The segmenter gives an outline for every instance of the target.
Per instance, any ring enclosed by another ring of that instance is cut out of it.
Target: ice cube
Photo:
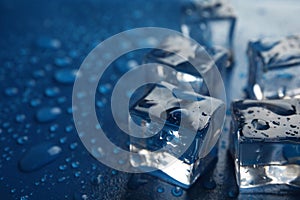
[[[249,193],[253,192],[266,193],[285,193],[298,190],[300,189],[300,139],[299,134],[300,122],[300,100],[296,99],[290,99],[288,100],[252,100],[236,101],[232,103],[232,117],[231,136],[232,142],[231,151],[235,161],[236,175],[237,182],[242,193]]]
[[[156,63],[156,65],[153,69],[153,73],[161,77],[162,82],[165,80],[172,84],[173,84],[182,89],[186,89],[190,86],[198,93],[205,95],[209,94],[205,81],[202,77],[203,74],[199,74],[199,70],[201,72],[207,73],[208,71],[212,71],[214,66],[217,66],[223,78],[225,78],[225,69],[228,62],[228,53],[225,49],[221,47],[217,47],[208,49],[204,49],[202,46],[194,44],[187,38],[178,36],[170,36],[165,39],[157,49],[154,49],[145,55],[144,63]],[[161,65],[165,65],[170,67],[176,71],[168,70]],[[191,65],[191,61],[198,64],[195,66]],[[216,79],[217,76],[213,76],[209,78]],[[211,82],[217,82],[217,80]],[[149,76],[153,76],[152,74]]]
[[[142,171],[152,171],[150,173],[164,180],[185,188],[188,188],[199,176],[216,163],[217,159],[217,149],[216,144],[220,134],[225,112],[225,107],[223,102],[217,99],[200,95],[195,93],[185,92],[166,82],[162,82],[152,86],[152,89],[131,107],[130,111],[131,119],[129,125],[131,131],[140,131],[141,138],[131,137],[130,146],[130,151],[135,153],[131,158],[131,164]],[[136,128],[136,124],[140,126],[141,130]]]
[[[236,17],[230,4],[222,0],[192,0],[182,6],[182,15],[181,30],[185,36],[188,36],[194,39],[201,44],[207,47],[217,46],[221,46],[227,49],[230,55],[229,60],[230,58],[231,63],[226,66],[232,66],[233,60],[233,37],[235,26],[236,21]]]
[[[248,88],[247,90],[250,98],[259,99],[278,99],[296,97],[300,97],[300,35],[296,35],[292,36],[289,36],[285,38],[274,40],[276,39],[266,38],[259,40],[249,42],[248,47],[249,71]]]

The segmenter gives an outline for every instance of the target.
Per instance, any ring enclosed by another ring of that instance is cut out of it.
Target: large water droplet
[[[264,120],[260,119],[253,119],[251,123],[255,129],[260,130],[266,130],[270,128],[269,123]]]
[[[25,172],[29,172],[37,170],[41,168],[47,164],[55,160],[61,152],[62,151],[60,147],[52,144],[50,143],[43,143],[32,147],[26,152],[19,162],[19,166],[20,170]]]
[[[57,107],[46,107],[39,109],[36,114],[36,119],[40,122],[50,122],[54,120],[58,117],[59,114],[61,114],[61,109]]]

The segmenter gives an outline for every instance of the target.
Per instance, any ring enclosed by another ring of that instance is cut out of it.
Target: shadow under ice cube
[[[231,136],[232,142],[231,151],[235,161],[236,175],[237,182],[240,188],[240,192],[248,193],[248,192],[271,193],[286,193],[300,190],[300,124],[300,100],[294,99],[289,100],[262,100],[264,101],[251,100],[237,101],[232,103],[232,117]]]
[[[228,61],[229,56],[227,50],[221,47],[216,47],[208,49],[204,49],[202,46],[192,43],[188,38],[177,36],[169,36],[164,40],[158,48],[153,50],[146,54],[144,59],[144,63],[155,63],[156,66],[153,69],[153,73],[161,78],[161,82],[165,80],[174,85],[184,90],[191,86],[196,92],[205,95],[209,95],[208,89],[204,80],[203,76],[209,77],[211,79],[219,79],[215,76],[206,75],[213,70],[216,65],[223,79],[225,78],[225,70],[229,60]],[[161,65],[165,65],[175,70],[169,70]],[[212,82],[217,82],[220,80],[212,80]],[[149,76],[153,76],[153,74],[149,74]],[[203,74],[198,73],[203,71]],[[191,62],[194,64],[193,66]]]
[[[231,66],[233,61],[233,36],[235,27],[236,19],[233,9],[229,4],[229,3],[222,0],[193,0],[183,5],[182,10],[182,18],[181,29],[184,35],[188,36],[194,39],[201,44],[207,47],[217,46],[221,46],[225,48],[229,51],[231,64],[230,62],[227,66]]]
[[[152,89],[130,109],[130,114],[132,119],[129,124],[131,132],[136,131],[135,125],[139,125],[143,129],[140,133],[143,138],[131,137],[130,146],[130,151],[137,154],[131,156],[131,164],[135,167],[141,170],[141,172],[154,170],[150,173],[162,179],[182,187],[187,188],[196,181],[197,178],[208,169],[213,167],[217,160],[217,142],[220,134],[225,112],[225,107],[223,102],[217,99],[200,95],[195,93],[184,92],[172,85],[164,82],[159,84],[153,85]]]
[[[300,35],[285,37],[280,40],[269,39],[267,38],[249,42],[248,47],[249,71],[248,88],[247,90],[250,98],[259,99],[278,99],[296,97],[300,97]]]

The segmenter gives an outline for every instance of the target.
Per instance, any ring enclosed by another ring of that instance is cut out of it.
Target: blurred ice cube
[[[300,97],[300,35],[295,35],[293,36],[289,36],[285,38],[274,40],[276,39],[266,38],[259,40],[249,42],[248,46],[249,72],[248,88],[247,90],[250,98],[259,99],[278,99],[296,97]]]
[[[194,44],[187,38],[178,36],[171,36],[166,38],[162,41],[160,46],[146,54],[144,61],[144,63],[155,63],[155,67],[153,67],[153,74],[149,74],[148,76],[158,75],[162,81],[166,81],[177,86],[182,89],[186,89],[191,85],[194,91],[201,94],[208,95],[209,93],[203,76],[207,74],[207,72],[212,71],[214,66],[217,66],[223,78],[225,78],[225,69],[229,61],[228,58],[229,57],[228,53],[225,48],[220,47],[216,47],[208,49],[204,49],[202,46]],[[165,65],[174,69],[174,71],[166,69],[163,65]],[[211,79],[216,79],[218,76],[212,76]],[[192,63],[196,63],[197,64],[193,66]],[[204,73],[200,75],[199,71]],[[211,82],[216,82],[219,80],[213,81]]]
[[[221,46],[225,48],[229,51],[230,57],[229,56],[231,63],[227,66],[232,66],[233,60],[233,37],[235,26],[236,21],[236,17],[234,13],[232,8],[228,2],[223,0],[193,0],[189,1],[182,6],[182,15],[181,30],[185,36],[188,36],[194,39],[201,44],[209,48],[210,48],[216,45]]]

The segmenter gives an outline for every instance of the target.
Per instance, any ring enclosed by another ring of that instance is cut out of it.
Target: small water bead
[[[101,84],[98,88],[99,93],[103,94],[107,94],[111,91],[112,87],[111,84],[107,83],[105,84]]]
[[[15,121],[16,119],[16,122],[22,123],[26,118],[27,117],[23,114],[19,114],[17,115]]]
[[[160,186],[157,188],[157,192],[159,193],[163,193],[164,192],[164,188]]]
[[[40,109],[39,109],[36,114],[36,119],[40,122],[44,123],[45,122],[50,122],[56,119],[61,113],[61,109],[58,107],[44,107]]]
[[[60,177],[58,180],[58,182],[64,182],[66,179],[66,177],[62,176],[64,177]]]
[[[68,57],[63,57],[59,58],[55,58],[54,62],[56,66],[63,67],[65,67],[71,64],[72,63],[72,59]]]
[[[39,47],[49,49],[57,49],[61,47],[61,42],[57,39],[49,37],[44,36],[39,38],[38,38],[36,42],[36,45]]]
[[[71,150],[77,149],[76,148],[78,145],[78,143],[74,142],[75,143],[71,143],[69,147],[70,147]]]
[[[118,172],[119,171],[113,170],[111,172],[112,175],[116,175]]]
[[[17,140],[17,143],[21,145],[26,143],[28,140],[28,136],[21,136],[23,137],[19,137]]]
[[[179,187],[175,187],[173,188],[172,188],[171,192],[173,196],[178,197],[182,196],[183,192],[183,190]]]
[[[103,99],[96,101],[96,106],[99,108],[103,108],[107,102],[107,100],[106,99]]]
[[[77,70],[71,69],[63,69],[56,71],[56,72],[54,77],[57,82],[64,84],[73,84],[74,80],[75,81],[77,73]]]
[[[5,89],[5,94],[10,97],[14,96],[18,94],[18,88],[14,87],[10,87]]]
[[[35,107],[41,104],[41,101],[38,99],[33,99],[30,101],[30,105],[33,107]]]
[[[62,144],[66,143],[67,139],[67,137],[63,137],[59,139],[60,143]]]
[[[45,175],[39,180],[43,183],[46,182],[47,178],[47,175]]]
[[[20,197],[20,200],[29,200],[29,196],[25,195],[27,196],[24,196]]]
[[[54,124],[50,126],[49,131],[52,132],[58,131],[57,130],[59,126],[58,125],[58,124]]]
[[[74,169],[79,167],[79,162],[77,161],[71,163],[72,168],[74,168]]]
[[[62,150],[59,146],[54,145],[50,143],[42,143],[37,145],[30,148],[24,155],[19,162],[19,167],[21,171],[29,172],[37,170],[41,168],[47,164],[52,162],[58,157]]]
[[[67,169],[67,165],[64,164],[59,166],[59,170],[64,171]]]
[[[71,125],[69,125],[65,127],[65,131],[67,132],[71,132],[73,130],[73,126]]]
[[[74,175],[75,177],[79,177],[81,174],[81,172],[79,171],[75,172]]]
[[[46,88],[45,93],[46,96],[49,97],[55,97],[60,93],[60,89],[57,87],[48,87],[50,88]]]

